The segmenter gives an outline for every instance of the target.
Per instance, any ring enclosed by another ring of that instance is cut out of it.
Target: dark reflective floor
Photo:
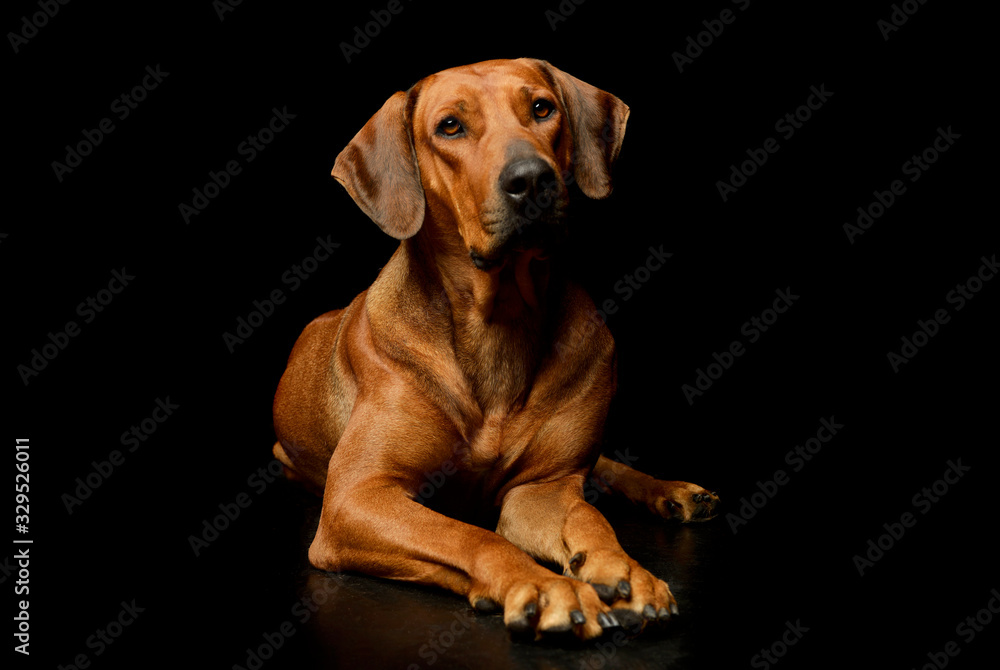
[[[318,517],[318,502],[283,482],[271,500],[275,507],[266,513],[298,515],[302,523],[299,547],[270,546],[276,558],[287,563],[281,573],[294,583],[295,593],[285,608],[277,608],[262,620],[280,622],[282,612],[294,631],[289,645],[275,652],[275,660],[305,668],[375,667],[416,669],[425,668],[595,668],[674,668],[705,667],[705,659],[725,659],[733,640],[722,643],[717,623],[731,620],[734,607],[726,593],[729,579],[738,573],[731,559],[733,535],[722,519],[695,525],[668,524],[616,500],[602,500],[598,503],[614,526],[624,548],[651,571],[669,581],[682,613],[667,625],[648,628],[642,632],[613,629],[597,640],[582,642],[571,640],[533,642],[510,638],[500,615],[475,614],[462,597],[441,590],[352,574],[329,574],[309,568],[304,556]],[[250,648],[269,638],[248,636]]]
[[[462,598],[443,591],[356,575],[329,574],[306,569],[300,576],[299,594],[306,599],[305,609],[317,609],[303,627],[317,653],[317,667],[349,667],[356,664],[397,668],[474,668],[482,670],[515,667],[540,668],[636,668],[689,667],[687,659],[712,640],[704,638],[711,605],[696,597],[719,563],[711,558],[713,547],[726,540],[719,534],[726,529],[717,523],[698,526],[669,525],[616,508],[611,511],[621,543],[652,572],[667,579],[681,605],[683,615],[667,625],[649,628],[637,635],[623,629],[613,629],[600,639],[584,643],[571,640],[534,642],[511,640],[500,615],[476,615]]]

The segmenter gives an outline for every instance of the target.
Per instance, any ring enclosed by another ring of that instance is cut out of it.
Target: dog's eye
[[[533,115],[537,119],[544,119],[550,116],[555,109],[555,105],[547,100],[539,99],[534,102],[532,108]]]
[[[449,137],[454,137],[463,133],[464,129],[461,123],[454,116],[450,116],[442,120],[437,129],[437,133]]]

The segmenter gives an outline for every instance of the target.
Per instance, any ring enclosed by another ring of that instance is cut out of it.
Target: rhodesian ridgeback
[[[612,192],[611,170],[621,147],[629,110],[621,100],[538,59],[490,60],[437,73],[390,97],[337,157],[332,173],[366,214],[401,244],[373,283],[344,309],[328,312],[308,324],[294,346],[274,399],[275,454],[291,477],[323,493],[319,528],[307,554],[312,565],[325,571],[351,571],[443,587],[465,596],[477,611],[502,611],[509,630],[530,635],[571,634],[588,640],[608,627],[668,620],[679,611],[668,586],[625,553],[607,520],[583,498],[589,476],[658,516],[689,522],[712,518],[719,498],[691,483],[658,480],[601,455],[602,429],[616,385],[616,345],[587,294],[558,272],[558,251],[567,231],[568,186],[575,182],[585,196],[601,199]],[[495,531],[468,521],[476,510],[494,511]],[[559,575],[538,561],[563,569]]]

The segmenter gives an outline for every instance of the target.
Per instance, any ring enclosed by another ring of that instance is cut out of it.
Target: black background
[[[984,66],[986,18],[974,10],[927,2],[885,41],[877,23],[894,11],[889,2],[854,7],[752,2],[746,10],[720,0],[666,8],[589,0],[553,28],[546,13],[559,3],[507,3],[480,9],[452,3],[410,2],[348,63],[339,47],[385,3],[340,7],[247,0],[220,19],[211,3],[69,3],[16,52],[8,50],[8,213],[0,241],[9,397],[3,411],[5,440],[31,439],[31,655],[17,666],[56,667],[85,652],[95,667],[141,667],[158,661],[230,668],[284,620],[313,572],[304,557],[317,503],[281,480],[258,492],[247,479],[271,460],[271,400],[291,345],[311,317],[346,304],[372,281],[397,244],[373,226],[329,175],[335,156],[389,95],[440,69],[492,58],[537,57],[622,98],[632,109],[612,197],[596,203],[576,193],[570,269],[598,302],[616,301],[607,322],[618,343],[620,389],[608,430],[608,454],[627,449],[640,470],[718,490],[731,513],[784,463],[785,452],[815,435],[821,418],[835,417],[844,429],[735,535],[726,519],[680,530],[611,506],[608,514],[632,524],[626,549],[639,556],[645,542],[693,541],[683,559],[698,575],[678,596],[689,619],[657,644],[693,641],[683,658],[646,661],[642,667],[745,665],[797,618],[811,629],[779,667],[888,664],[917,668],[950,639],[963,645],[954,667],[978,667],[972,657],[996,651],[994,631],[961,643],[954,625],[986,605],[996,580],[993,472],[985,458],[996,446],[996,279],[958,311],[945,295],[996,253],[995,211],[985,205],[996,175],[992,125],[983,112],[995,75]],[[418,601],[464,611],[460,598],[352,577],[350,597],[313,618],[264,667],[338,667],[361,657],[372,668],[425,662],[392,631],[421,627]],[[959,457],[972,469],[862,578],[851,561],[894,520]],[[51,166],[111,112],[111,103],[157,65],[170,75],[60,183]],[[70,515],[62,499],[120,444],[120,436],[166,398],[180,407]],[[510,661],[527,667],[582,667],[577,652],[516,644],[477,668]],[[942,307],[952,319],[896,374],[886,356]],[[681,389],[736,339],[746,353],[690,406]],[[243,171],[187,225],[177,208],[232,159]],[[899,178],[907,191],[852,245],[842,227]],[[772,136],[780,149],[724,203],[715,185]],[[253,503],[196,558],[188,539],[244,491]],[[17,369],[72,319],[82,331],[26,386]],[[737,18],[680,73],[671,55],[728,7]],[[222,338],[276,288],[288,298],[232,353]],[[98,656],[85,641],[132,599],[147,610]],[[758,341],[750,345],[740,326],[772,305],[777,288],[801,296]],[[135,279],[86,325],[75,309],[124,267]],[[319,235],[341,245],[297,291],[281,275],[312,253]],[[813,85],[833,94],[789,140],[774,130],[775,121],[805,103]],[[269,123],[275,107],[295,117],[250,164],[236,147]],[[915,183],[901,165],[931,145],[941,127],[960,136]],[[628,299],[614,288],[660,246],[674,256]],[[15,32],[39,6],[21,1],[7,7],[3,26]],[[499,635],[496,619],[480,618],[475,635]],[[655,642],[638,638],[609,667]],[[466,666],[457,650],[436,667]]]

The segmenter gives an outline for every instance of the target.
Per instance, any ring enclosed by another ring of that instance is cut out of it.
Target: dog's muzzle
[[[556,224],[562,222],[566,204],[565,187],[550,164],[539,156],[511,159],[500,173],[498,187],[510,214],[510,223],[518,234],[526,233],[529,229],[536,228],[536,224]]]
[[[478,269],[487,270],[503,263],[504,258],[509,251],[522,251],[530,249],[539,249],[546,253],[559,244],[566,235],[565,214],[567,199],[565,186],[551,165],[539,156],[531,156],[511,159],[499,174],[498,187],[506,212],[503,222],[493,230],[495,242],[488,253],[470,250],[470,257]]]

